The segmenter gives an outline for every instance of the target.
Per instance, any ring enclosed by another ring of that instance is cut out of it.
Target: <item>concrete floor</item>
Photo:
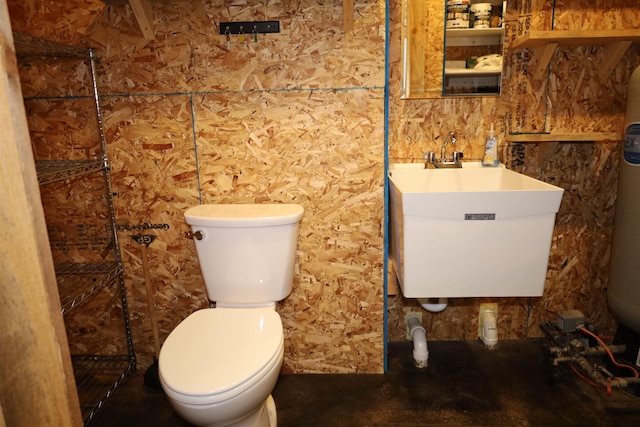
[[[606,396],[577,378],[567,367],[552,367],[546,339],[527,340],[501,341],[494,350],[487,350],[480,341],[471,342],[451,341],[429,342],[430,355],[428,368],[421,370],[414,368],[411,357],[411,342],[391,343],[389,349],[388,373],[383,375],[361,374],[282,374],[273,393],[277,406],[279,427],[327,427],[506,426],[640,426],[640,398],[622,391],[616,391],[610,396]],[[147,389],[141,375],[128,378],[92,421],[91,426],[144,426],[164,427],[189,426],[174,413],[163,394]]]

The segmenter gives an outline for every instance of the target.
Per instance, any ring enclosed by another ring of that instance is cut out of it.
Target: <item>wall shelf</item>
[[[445,33],[447,46],[464,46],[487,45],[501,45],[504,32],[504,27],[499,27],[497,28],[489,28],[485,29],[477,28],[466,28],[446,29]]]
[[[602,60],[598,66],[600,77],[604,79],[608,77],[624,54],[632,43],[640,41],[640,32],[636,30],[555,30],[551,31],[531,31],[512,42],[511,48],[532,48],[532,55],[528,73],[538,79],[542,77],[547,69],[557,46],[576,46],[605,45],[606,52],[601,56]]]
[[[105,167],[104,162],[101,158],[96,160],[72,160],[50,161],[36,161],[36,166],[38,181],[40,185],[68,179],[103,170]]]
[[[605,141],[621,141],[623,136],[619,133],[613,132],[587,132],[583,133],[530,133],[506,134],[506,140],[510,142],[527,143],[552,142],[582,142]]]
[[[79,355],[72,355],[72,362],[75,380],[78,389],[81,393],[81,408],[85,422],[85,426],[91,420],[103,406],[107,397],[111,396],[117,388],[127,376],[135,373],[135,366],[131,362],[131,358],[127,356]]]
[[[555,152],[559,144],[563,142],[584,142],[607,141],[622,141],[622,134],[613,132],[588,132],[584,133],[540,133],[518,134],[507,134],[505,139],[509,142],[522,143],[543,143],[538,152],[537,161],[539,166],[545,165]]]
[[[109,286],[116,286],[118,277],[122,272],[121,264],[115,263],[84,264],[68,263],[55,264],[56,276],[60,294],[62,313],[65,316],[69,311],[88,299],[98,291],[103,288]]]

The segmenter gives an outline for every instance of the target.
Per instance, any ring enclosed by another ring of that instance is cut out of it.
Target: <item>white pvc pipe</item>
[[[498,341],[497,320],[494,312],[490,310],[487,310],[482,313],[481,317],[482,321],[482,335],[481,339],[486,346],[490,348],[494,347]]]
[[[418,301],[423,308],[428,311],[436,313],[442,311],[446,309],[448,304],[448,298],[418,298]]]
[[[413,357],[416,367],[421,368],[427,367],[429,354],[427,346],[426,331],[422,325],[420,318],[417,315],[411,314],[406,317],[406,323],[414,344]]]

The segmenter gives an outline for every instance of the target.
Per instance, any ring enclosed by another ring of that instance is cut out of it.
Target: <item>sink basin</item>
[[[553,228],[563,192],[560,188],[502,167],[492,168],[481,167],[480,162],[462,162],[463,168],[425,169],[423,164],[393,164],[389,170],[391,237],[390,260],[404,295],[409,298],[507,296],[539,296],[543,293]]]

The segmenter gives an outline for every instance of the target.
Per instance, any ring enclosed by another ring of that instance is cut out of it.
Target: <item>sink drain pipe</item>
[[[448,298],[418,298],[419,304],[426,310],[430,312],[437,313],[442,311],[446,309],[448,304]]]
[[[427,346],[426,331],[422,325],[421,320],[418,315],[413,314],[409,314],[406,319],[406,324],[408,328],[414,344],[413,355],[415,366],[419,368],[426,368],[428,365],[428,356],[429,354]]]
[[[484,344],[489,348],[493,348],[497,344],[498,340],[497,321],[495,313],[491,310],[486,310],[481,313],[482,330],[482,334],[481,338]]]

